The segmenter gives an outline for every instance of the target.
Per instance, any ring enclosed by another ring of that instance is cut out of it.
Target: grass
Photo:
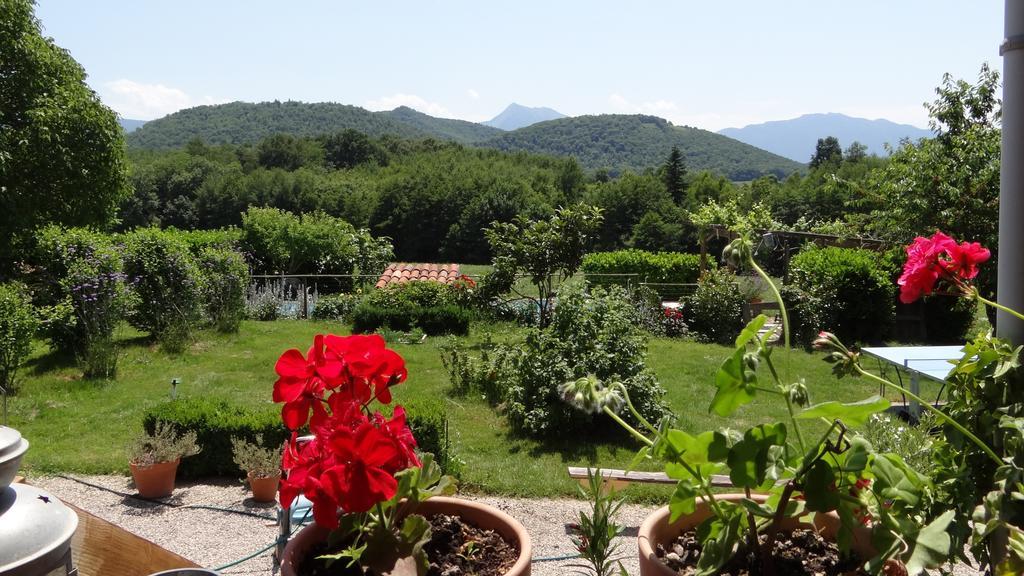
[[[347,333],[347,327],[334,322],[284,320],[273,322],[244,322],[239,333],[232,336],[203,331],[182,355],[167,355],[140,334],[126,329],[120,340],[124,351],[115,381],[85,381],[71,360],[49,352],[44,342],[37,343],[27,366],[23,368],[21,391],[10,399],[11,423],[33,444],[23,464],[29,473],[127,473],[125,444],[140,431],[144,410],[169,398],[171,378],[180,378],[178,398],[203,395],[230,398],[233,402],[250,406],[270,404],[274,363],[281,351],[292,346],[305,350],[316,333]],[[462,489],[482,493],[535,497],[574,496],[574,484],[567,478],[565,466],[580,465],[626,468],[638,446],[628,439],[601,440],[573,437],[543,442],[511,435],[501,416],[481,399],[447,397],[448,376],[440,361],[440,338],[432,338],[421,344],[397,344],[393,346],[406,359],[410,380],[394,389],[398,403],[427,398],[442,398],[449,404],[450,426],[459,456],[465,460]],[[777,397],[760,396],[727,420],[708,414],[706,407],[713,396],[713,375],[730,350],[725,347],[661,338],[650,341],[648,363],[667,391],[667,398],[682,429],[693,432],[723,427],[739,429],[767,420],[784,418],[786,408]],[[818,354],[777,349],[773,355],[784,379],[805,378],[813,401],[862,399],[877,390],[867,382],[848,379],[836,380]],[[509,324],[474,325],[468,344],[479,341],[488,330],[497,341],[519,338],[522,330]],[[651,487],[630,488],[634,500],[662,499],[668,492]],[[822,428],[818,422],[809,422],[808,431]]]

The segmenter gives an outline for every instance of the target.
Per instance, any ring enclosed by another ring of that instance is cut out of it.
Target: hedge
[[[255,444],[261,436],[268,447],[281,446],[290,434],[282,423],[279,406],[267,404],[258,408],[244,408],[222,399],[190,398],[164,402],[146,411],[143,422],[146,431],[152,434],[158,421],[166,422],[177,432],[194,431],[197,435],[197,441],[202,450],[198,455],[182,459],[178,473],[181,478],[198,478],[214,476],[229,476],[238,477],[246,475],[234,463],[232,454],[231,437],[238,437]]]
[[[584,258],[581,270],[586,275],[636,275],[633,279],[637,282],[660,283],[696,283],[700,274],[700,255],[672,252],[660,252],[656,253],[635,249],[610,252],[599,252],[587,254]],[[593,284],[600,285],[625,284],[629,277],[595,276],[587,279]]]
[[[848,345],[860,342],[881,342],[887,337],[895,321],[895,302],[896,286],[891,280],[884,256],[868,250],[827,247],[806,250],[796,255],[790,262],[790,284],[817,299],[814,310],[808,310],[808,316],[820,320],[819,329],[833,332]]]
[[[190,479],[218,476],[242,477],[246,474],[234,464],[230,438],[242,438],[255,444],[262,437],[265,447],[280,447],[291,435],[281,422],[280,406],[270,404],[256,408],[234,405],[223,399],[189,398],[164,402],[146,411],[143,422],[146,432],[153,433],[157,422],[166,422],[177,432],[194,431],[197,435],[197,442],[203,450],[197,455],[182,459],[178,472],[180,478]],[[446,473],[457,475],[461,463],[455,456],[448,434],[448,422],[443,405],[437,401],[423,401],[406,405],[407,422],[416,438],[420,452],[431,452]]]
[[[372,332],[385,327],[393,330],[406,331],[418,328],[428,335],[439,335],[448,334],[467,335],[472,314],[469,310],[453,305],[429,306],[409,306],[402,308],[386,308],[363,302],[352,311],[353,333]]]

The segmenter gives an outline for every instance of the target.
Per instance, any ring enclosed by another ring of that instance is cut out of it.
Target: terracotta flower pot
[[[252,491],[252,497],[255,502],[273,502],[276,498],[280,477],[280,473],[267,477],[255,477],[252,472],[248,472],[248,481]]]
[[[174,491],[176,472],[180,459],[169,462],[163,462],[150,465],[138,465],[130,462],[131,473],[137,490],[140,496],[144,498],[162,498],[168,496]]]
[[[524,527],[517,520],[497,509],[484,504],[457,498],[443,497],[434,497],[420,504],[415,513],[427,516],[442,514],[457,516],[481,528],[494,530],[507,540],[515,543],[519,550],[519,557],[513,566],[506,572],[506,576],[529,576],[531,572],[532,546],[530,538]],[[330,531],[315,524],[310,524],[294,535],[286,546],[281,561],[281,576],[299,576],[297,570],[307,552],[316,544],[325,540]]]
[[[682,516],[673,523],[669,523],[670,514],[668,506],[660,508],[646,518],[639,529],[638,537],[640,576],[676,576],[676,572],[665,566],[657,556],[656,549],[659,544],[666,546],[676,539],[680,534],[696,526],[712,515],[711,511],[704,498],[698,498],[694,513]],[[841,525],[839,516],[831,514],[814,514],[812,525],[792,520],[784,522],[782,528],[788,530],[799,528],[813,528],[825,538],[834,542]],[[876,554],[870,543],[870,531],[865,529],[855,531],[851,548],[866,559]],[[722,494],[715,497],[720,500],[738,501],[744,498],[744,494]],[[762,502],[766,499],[764,495],[754,495],[752,499]]]

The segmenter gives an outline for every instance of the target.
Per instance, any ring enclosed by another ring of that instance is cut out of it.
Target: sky
[[[675,124],[714,130],[794,117],[808,113],[835,112],[927,127],[926,101],[931,101],[944,73],[974,82],[984,61],[1001,71],[998,48],[1003,36],[1003,0],[774,0],[495,1],[192,0],[36,0],[43,31],[85,67],[90,86],[123,118],[150,120],[191,106],[236,101],[292,100],[352,104],[379,111],[405,105],[435,116],[481,121],[494,117],[510,103],[553,108],[565,114],[640,113],[662,116]]]

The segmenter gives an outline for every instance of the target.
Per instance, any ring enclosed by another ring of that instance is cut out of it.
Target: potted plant
[[[762,314],[750,322],[736,339],[734,352],[724,361],[714,378],[715,393],[708,410],[726,418],[761,394],[784,403],[788,417],[785,421],[759,423],[741,432],[723,428],[694,435],[674,427],[668,418],[654,425],[636,412],[623,385],[588,377],[564,384],[560,390],[565,399],[581,409],[606,413],[642,444],[634,464],[646,459],[657,459],[677,484],[667,506],[647,519],[639,536],[641,575],[673,574],[683,566],[700,576],[709,576],[725,569],[763,574],[837,573],[858,568],[872,574],[916,574],[944,563],[951,549],[948,528],[955,513],[949,509],[933,515],[929,507],[937,492],[930,479],[910,468],[897,454],[877,452],[867,441],[850,433],[847,426],[858,426],[890,405],[878,395],[851,404],[829,401],[812,405],[803,379],[786,374],[773,360],[767,337],[757,334],[767,320]],[[760,274],[780,304],[785,344],[789,347],[788,318],[775,284],[751,258],[751,242],[741,238],[727,246],[724,257],[734,265],[744,265]],[[712,491],[712,476],[726,474],[739,493],[722,495]],[[833,352],[834,372],[841,377],[856,372],[840,352]],[[821,334],[817,347],[835,350],[842,346],[831,334]],[[640,424],[636,429],[618,416],[621,409],[628,409]],[[825,421],[824,432],[811,437],[808,423]],[[821,542],[820,532],[834,539],[834,545]]]
[[[196,444],[197,436],[195,432],[186,432],[178,435],[168,423],[157,422],[153,434],[143,433],[129,445],[129,463],[132,476],[139,495],[144,498],[162,498],[170,495],[174,491],[176,471],[181,458],[198,454],[201,448]]]
[[[283,403],[282,420],[293,433],[285,448],[282,462],[285,475],[279,490],[281,506],[287,510],[300,493],[311,501],[314,523],[301,530],[287,545],[280,563],[283,576],[317,573],[326,567],[337,574],[423,575],[431,565],[442,571],[482,574],[529,574],[531,547],[528,535],[517,521],[497,510],[481,504],[442,497],[454,493],[454,481],[442,475],[430,454],[419,455],[402,406],[394,406],[389,417],[370,408],[375,403],[384,406],[391,404],[391,388],[407,378],[404,360],[377,335],[340,337],[317,335],[306,356],[294,349],[284,352],[277,362],[273,401]],[[299,439],[296,432],[308,423],[312,436]]]
[[[281,475],[281,459],[282,449],[264,448],[263,437],[256,443],[251,443],[243,439],[237,438],[231,438],[233,457],[235,464],[247,473],[247,479],[253,494],[253,499],[257,502],[273,502],[276,498],[278,486]]]

